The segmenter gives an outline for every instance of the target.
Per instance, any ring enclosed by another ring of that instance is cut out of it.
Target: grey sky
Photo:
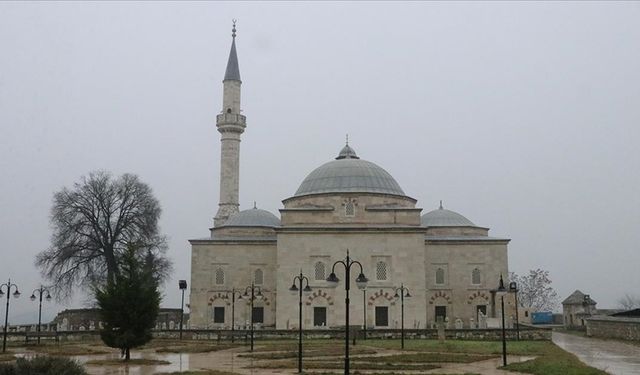
[[[290,197],[309,171],[336,156],[347,132],[358,155],[387,169],[426,212],[437,207],[438,201],[480,225],[491,227],[491,235],[513,238],[509,248],[510,269],[519,273],[537,267],[548,269],[561,298],[578,288],[599,302],[599,307],[613,307],[618,297],[640,286],[640,152],[640,2],[411,3],[217,3],[126,3],[2,3],[0,7],[0,234],[1,244],[0,281],[10,277],[21,287],[24,297],[12,304],[11,322],[35,321],[36,305],[27,299],[40,280],[33,257],[48,246],[50,232],[48,217],[53,193],[95,169],[135,173],[151,186],[163,206],[162,229],[169,237],[176,272],[165,292],[164,306],[179,306],[177,278],[189,279],[190,247],[186,239],[206,237],[218,204],[219,140],[214,118],[221,108],[222,79],[230,45],[231,18],[238,18],[238,52],[243,83],[243,107],[248,123],[241,147],[240,208],[258,206],[276,213],[282,199]],[[46,319],[63,307],[81,307],[81,297],[66,306],[47,305]]]

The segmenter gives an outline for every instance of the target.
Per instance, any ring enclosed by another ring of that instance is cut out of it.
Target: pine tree
[[[108,281],[105,288],[95,288],[95,295],[104,325],[100,332],[101,338],[107,346],[121,349],[126,361],[130,359],[130,349],[143,345],[152,339],[151,331],[155,324],[158,315],[161,298],[158,288],[158,277],[154,275],[155,267],[148,262],[148,256],[141,255],[140,247],[129,245],[121,258],[120,271],[115,277],[113,281]]]

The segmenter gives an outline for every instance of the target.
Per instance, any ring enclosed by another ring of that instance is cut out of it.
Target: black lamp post
[[[505,288],[502,275],[500,275],[499,285],[496,291],[496,295],[501,297],[501,304],[502,326],[502,346],[503,366],[507,366],[506,344],[505,325],[504,299],[504,297],[507,293],[507,289]]]
[[[515,281],[511,281],[509,285],[509,292],[510,292],[514,293],[515,297],[515,301],[516,325],[516,332],[518,342],[520,340],[519,329],[519,324],[518,303],[518,293],[517,284]]]
[[[298,373],[302,373],[302,314],[302,302],[303,292],[309,293],[311,290],[308,278],[302,274],[301,270],[299,275],[294,277],[292,285],[289,290],[293,292],[298,292],[299,296],[299,325],[298,329],[299,331],[298,354]],[[306,282],[306,286],[303,287],[303,282]],[[299,284],[299,288],[296,284],[297,281]]]
[[[180,321],[179,335],[179,339],[182,340],[183,323],[184,311],[184,295],[185,291],[187,288],[187,284],[186,280],[179,280],[179,288],[182,292],[181,312]]]
[[[357,288],[361,289],[365,288],[368,280],[363,273],[363,268],[360,262],[352,260],[349,256],[349,251],[347,248],[347,255],[345,260],[336,261],[332,267],[332,271],[327,280],[332,287],[336,287],[339,281],[339,280],[335,273],[335,267],[339,264],[343,265],[345,269],[345,305],[346,309],[345,318],[346,323],[345,330],[345,362],[344,371],[345,375],[349,375],[350,368],[349,357],[349,303],[350,277],[350,273],[351,267],[356,263],[360,269],[360,273],[356,279]]]
[[[38,335],[38,344],[40,344],[41,321],[42,304],[43,298],[43,293],[46,292],[46,301],[50,301],[52,298],[50,294],[50,292],[48,288],[41,285],[40,288],[36,289],[33,291],[31,296],[30,297],[31,301],[35,301],[36,299],[36,293],[38,294],[39,302],[39,311],[37,331]]]
[[[235,306],[236,294],[237,292],[234,287],[231,291],[227,291],[227,293],[224,297],[224,299],[229,299],[229,294],[231,297],[232,314],[231,323],[231,342],[234,343],[235,337],[234,333],[235,331]]]
[[[363,294],[363,340],[366,340],[367,336],[366,326],[367,322],[366,315],[367,310],[366,295],[366,286],[362,288]]]
[[[13,294],[14,298],[18,298],[20,295],[17,285],[11,283],[10,278],[7,283],[0,285],[0,298],[6,293],[2,291],[2,287],[6,287],[7,300],[6,304],[5,319],[4,329],[3,342],[3,353],[6,352],[6,344],[7,336],[8,320],[9,302],[11,294],[11,288],[14,287],[15,291]]]
[[[397,288],[395,288],[395,299],[400,298],[401,302],[401,348],[404,349],[404,298],[410,298],[411,296],[408,289],[402,284],[401,283],[401,287]]]
[[[254,301],[258,298],[263,298],[262,290],[259,286],[255,286],[253,281],[250,286],[246,287],[243,295],[239,295],[238,299],[249,298],[250,296],[250,352],[253,352],[254,346],[254,321],[253,317],[254,313],[253,309],[254,307]]]

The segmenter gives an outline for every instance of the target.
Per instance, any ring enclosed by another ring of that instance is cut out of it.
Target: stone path
[[[582,361],[588,365],[602,370],[614,375],[631,375],[640,374],[640,346],[612,340],[605,340],[586,337],[563,333],[553,332],[552,337],[552,341],[561,348],[575,355]]]

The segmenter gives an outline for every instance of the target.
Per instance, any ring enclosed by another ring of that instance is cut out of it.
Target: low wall
[[[586,328],[587,336],[602,338],[612,338],[635,341],[640,341],[640,318],[631,318],[617,317],[604,316],[600,317],[593,317],[586,319]]]

